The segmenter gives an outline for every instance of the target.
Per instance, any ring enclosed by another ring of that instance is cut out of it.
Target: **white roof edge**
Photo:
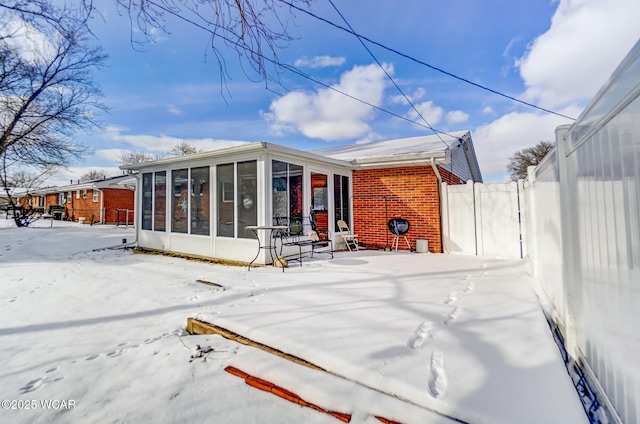
[[[387,164],[417,163],[430,162],[431,158],[439,159],[441,163],[447,159],[447,155],[446,151],[441,151],[437,152],[421,153],[386,156],[367,157],[353,160],[352,163],[356,165],[365,166],[379,166]]]
[[[249,153],[253,151],[258,151],[262,150],[290,155],[302,158],[350,168],[351,164],[347,161],[336,159],[310,152],[267,142],[252,142],[244,145],[208,151],[196,154],[174,157],[136,164],[119,166],[123,170],[138,170],[150,167],[175,164],[197,160],[237,154]]]

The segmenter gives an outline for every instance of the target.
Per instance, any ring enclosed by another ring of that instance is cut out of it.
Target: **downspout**
[[[442,210],[441,202],[443,197],[441,193],[442,185],[442,178],[440,173],[435,162],[435,158],[431,156],[430,162],[433,170],[436,176],[438,183],[438,202],[440,213],[439,220],[440,240],[442,253],[445,253],[443,235]]]
[[[106,217],[104,211],[104,194],[100,189],[96,188],[94,189],[99,193],[100,213],[100,223],[102,224],[106,224],[105,219],[106,221]]]

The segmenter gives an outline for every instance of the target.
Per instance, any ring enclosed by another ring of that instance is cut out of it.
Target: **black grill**
[[[413,250],[405,234],[410,230],[410,224],[408,220],[401,218],[393,218],[388,221],[388,227],[390,231],[394,236],[394,239],[392,243],[391,249],[398,250],[399,238],[403,237],[410,251],[414,251]]]
[[[410,228],[410,224],[408,220],[400,218],[396,218],[388,221],[388,227],[391,232],[394,236],[404,236],[408,232]]]

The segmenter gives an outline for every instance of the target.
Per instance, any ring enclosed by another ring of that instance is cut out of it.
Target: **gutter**
[[[441,202],[443,197],[441,192],[442,188],[442,178],[440,173],[437,167],[434,156],[432,157],[430,163],[438,181],[438,197],[439,195],[438,203],[440,206],[439,229],[440,229],[440,239],[442,252],[445,253],[445,247],[443,237],[443,227],[442,210],[443,210]]]

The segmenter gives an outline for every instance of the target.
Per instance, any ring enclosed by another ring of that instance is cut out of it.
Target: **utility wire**
[[[437,134],[444,134],[456,138],[444,131],[440,131],[426,125],[419,121],[415,121],[403,116],[368,102],[320,81],[306,74],[293,66],[279,62],[260,53],[252,50],[245,46],[242,46],[253,54],[268,62],[280,67],[333,91],[373,108],[380,111],[422,127],[433,131]],[[164,6],[153,1],[149,0],[147,3],[160,9],[169,14],[215,36],[234,45],[239,46],[240,42],[229,39],[223,35],[216,34],[210,29],[190,19],[185,17],[174,11],[169,9]]]
[[[368,47],[360,37],[360,36],[356,34],[353,28],[344,16],[336,6],[332,0],[328,0],[334,9],[342,19],[365,49],[378,65],[392,83],[401,94],[411,107],[424,122],[434,133],[445,146],[449,147],[443,139],[438,132],[435,131],[428,121],[403,91]]]
[[[314,18],[324,22],[336,28],[356,36],[360,39],[382,48],[414,62],[451,77],[481,89],[522,104],[551,114],[575,121],[577,119],[536,105],[508,95],[498,91],[474,82],[432,65],[401,52],[369,38],[350,29],[346,28],[327,19],[317,15],[294,4],[286,0],[278,0],[294,9],[304,13]]]

